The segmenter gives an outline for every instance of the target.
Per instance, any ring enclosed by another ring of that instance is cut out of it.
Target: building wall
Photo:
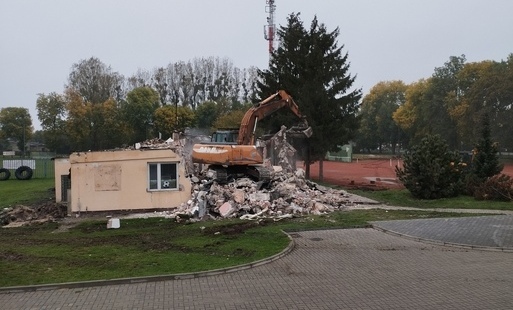
[[[118,210],[158,209],[167,209],[176,207],[190,199],[191,187],[190,181],[185,175],[185,169],[180,157],[169,149],[160,149],[158,150],[129,150],[96,152],[74,153],[70,155],[71,175],[71,212],[107,211]],[[174,190],[148,191],[148,163],[164,163],[162,162],[177,163],[177,168],[179,188]]]
[[[63,191],[62,187],[61,176],[65,176],[69,175],[69,171],[71,167],[70,163],[69,158],[55,158],[54,161],[54,166],[55,184],[56,202],[62,202],[62,191]]]

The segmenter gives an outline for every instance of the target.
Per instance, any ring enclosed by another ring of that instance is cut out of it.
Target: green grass
[[[50,179],[39,179],[23,180],[11,179],[3,181],[0,181],[0,208],[3,208],[15,205],[22,204],[28,205],[40,201],[49,199],[54,196],[53,189],[55,185],[54,178]]]
[[[415,211],[360,210],[348,212],[337,212],[320,216],[309,216],[279,221],[266,220],[259,223],[237,220],[210,221],[185,224],[161,218],[121,220],[121,229],[106,229],[107,220],[83,222],[67,231],[58,228],[64,223],[50,223],[27,227],[0,229],[0,287],[134,277],[204,271],[244,264],[268,257],[280,252],[289,244],[289,240],[281,231],[288,231],[360,227],[368,225],[370,221],[402,219],[467,216],[462,214]],[[352,191],[358,194],[396,206],[414,206],[424,208],[454,208],[513,209],[510,203],[479,202],[467,197],[430,201],[414,200],[407,191],[389,191],[372,192]],[[27,205],[50,198],[54,184],[53,179],[33,179],[27,181],[11,180],[0,182],[0,208],[23,203]]]
[[[369,191],[361,190],[351,190],[349,192],[378,201],[382,203],[394,206],[412,207],[421,208],[441,208],[445,209],[449,208],[460,209],[473,209],[496,210],[513,210],[513,202],[484,201],[480,201],[468,196],[460,196],[452,198],[439,199],[435,200],[423,200],[414,198],[407,189],[397,190]]]
[[[277,254],[289,244],[289,239],[282,233],[283,229],[292,231],[301,230],[335,228],[348,228],[367,225],[370,220],[405,219],[448,216],[463,216],[459,214],[442,214],[433,212],[367,210],[366,211],[336,212],[328,215],[297,218],[275,222],[269,220],[258,223],[238,220],[209,221],[186,224],[177,223],[173,220],[160,218],[121,220],[121,227],[117,229],[106,229],[106,220],[84,222],[66,232],[58,232],[59,223],[50,223],[36,226],[4,229],[0,229],[0,283],[0,287],[107,279],[170,274],[210,270],[252,262]]]

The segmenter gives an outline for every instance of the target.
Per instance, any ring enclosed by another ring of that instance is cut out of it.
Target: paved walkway
[[[488,216],[464,218],[426,219],[421,219],[402,221],[381,221],[372,223],[375,228],[388,232],[416,239],[438,243],[472,248],[513,252],[513,215],[499,215],[497,216]]]
[[[485,219],[477,218],[393,221],[374,223],[382,229],[395,229],[394,235],[375,229],[357,229],[316,231],[293,233],[295,248],[290,254],[276,261],[250,269],[208,277],[83,288],[42,290],[26,292],[0,294],[0,309],[8,309],[511,309],[513,304],[513,252],[486,251],[421,242],[396,235],[401,234],[418,237],[423,235],[433,239],[444,240],[456,234],[455,243],[465,242],[492,245],[499,247],[511,246],[511,230],[512,224],[510,216],[493,216]],[[486,236],[491,233],[494,237],[491,242]],[[464,230],[470,226],[477,229]]]

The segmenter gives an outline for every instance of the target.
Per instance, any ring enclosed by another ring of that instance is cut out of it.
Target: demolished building
[[[172,209],[189,200],[191,191],[191,183],[185,171],[185,165],[180,155],[176,153],[176,145],[159,141],[158,143],[140,144],[135,148],[95,152],[82,152],[72,153],[67,160],[56,161],[56,183],[69,178],[69,188],[60,184],[56,188],[56,198],[61,200],[66,199],[68,204],[68,210],[70,214],[83,212],[102,211]],[[62,195],[63,190],[67,190],[67,195]]]
[[[305,178],[305,173],[303,169],[296,169],[295,149],[287,142],[287,128],[283,126],[272,138],[265,142],[265,154],[273,154],[263,163],[272,171],[270,182],[263,183],[246,177],[234,179],[228,182],[219,182],[216,178],[216,172],[200,165],[192,165],[190,179],[192,183],[191,198],[186,202],[179,205],[176,209],[159,212],[155,212],[154,216],[194,219],[217,218],[230,218],[253,219],[268,217],[278,219],[309,214],[320,214],[347,209],[356,202],[355,196],[350,194],[343,190],[337,190],[322,186]],[[183,148],[180,152],[185,160],[189,160],[187,148]],[[271,157],[278,165],[272,166]],[[186,141],[180,145],[186,145]]]
[[[121,212],[127,217],[155,216],[169,218],[195,220],[218,218],[235,218],[248,219],[271,218],[277,219],[312,214],[322,214],[351,208],[361,197],[352,195],[343,190],[337,190],[319,185],[305,178],[304,170],[296,167],[295,149],[287,142],[287,129],[283,128],[269,140],[262,142],[266,149],[264,152],[269,155],[264,164],[272,171],[270,181],[265,183],[246,178],[233,179],[226,183],[217,183],[214,171],[191,162],[191,145],[206,137],[183,136],[179,139],[165,141],[158,139],[147,140],[129,148],[97,152],[87,152],[73,153],[68,157],[55,159],[55,180],[56,207],[63,216],[62,207],[67,205],[67,215],[79,215],[101,212],[115,214]],[[20,206],[19,210],[5,210],[5,224],[14,221],[33,221],[43,218],[48,211],[30,213]]]

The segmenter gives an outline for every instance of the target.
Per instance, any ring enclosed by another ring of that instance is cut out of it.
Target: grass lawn
[[[395,190],[369,191],[361,190],[354,190],[350,189],[349,192],[378,201],[382,203],[394,206],[412,207],[421,208],[437,208],[472,209],[507,210],[513,210],[513,202],[484,201],[480,201],[468,196],[460,196],[452,198],[448,198],[433,200],[423,200],[414,198],[407,189]]]
[[[368,210],[364,211],[335,212],[328,215],[303,217],[275,222],[268,220],[259,223],[237,220],[208,221],[187,224],[177,223],[172,219],[157,218],[121,220],[121,227],[117,229],[106,229],[107,220],[83,222],[67,231],[58,230],[59,223],[49,223],[35,226],[4,229],[0,229],[0,283],[0,287],[121,278],[139,276],[160,275],[210,270],[252,262],[281,252],[289,243],[287,236],[282,233],[283,229],[294,231],[301,230],[333,228],[348,228],[367,225],[368,221],[381,220],[463,216],[459,214],[413,211],[397,211]]]
[[[39,178],[35,178],[28,180],[23,180],[11,179],[3,181],[0,181],[0,209],[19,204],[24,204],[29,205],[36,202],[51,199],[54,195],[53,190],[55,183],[53,178],[45,178],[47,179]]]
[[[224,220],[193,223],[177,223],[172,219],[157,218],[121,220],[121,229],[106,229],[107,219],[82,221],[76,226],[64,231],[62,223],[49,223],[26,227],[0,229],[0,287],[82,281],[171,274],[210,270],[253,262],[279,253],[289,244],[289,240],[282,230],[290,231],[335,228],[348,228],[366,226],[371,221],[383,220],[467,216],[462,214],[415,211],[360,210],[347,212],[336,212],[321,216],[308,216],[275,222],[271,220],[256,222],[236,220]],[[53,179],[33,179],[28,181],[11,180],[0,182],[0,208],[21,204],[27,205],[50,199],[54,185]],[[461,208],[512,209],[510,203],[478,202],[466,197],[432,201],[416,201],[405,191],[353,192],[394,205],[403,206]]]

